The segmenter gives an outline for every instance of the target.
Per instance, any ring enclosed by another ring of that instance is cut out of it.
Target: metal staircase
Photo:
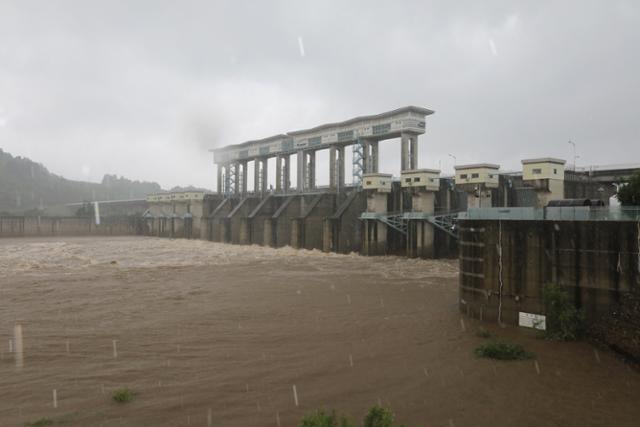
[[[455,239],[458,239],[457,229],[456,225],[459,212],[449,212],[436,215],[429,215],[417,212],[395,212],[381,213],[365,212],[361,215],[361,219],[368,219],[377,220],[383,223],[406,236],[409,220],[425,220]]]
[[[443,231],[452,237],[458,240],[457,225],[458,212],[450,212],[444,214],[429,216],[427,220],[437,228]]]

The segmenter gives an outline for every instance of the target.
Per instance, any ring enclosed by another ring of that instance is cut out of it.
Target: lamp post
[[[575,174],[576,168],[576,162],[577,158],[576,153],[576,143],[570,140],[567,143],[573,146],[573,160],[574,158],[573,165],[573,170]]]
[[[456,163],[457,159],[456,156],[452,155],[453,154],[448,154],[449,157],[453,158],[454,166],[454,172],[455,170]]]

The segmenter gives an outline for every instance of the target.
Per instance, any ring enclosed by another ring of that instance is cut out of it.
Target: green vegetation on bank
[[[546,284],[543,290],[543,294],[546,318],[546,327],[545,334],[546,338],[555,340],[570,341],[580,339],[584,333],[584,313],[576,308],[566,289],[559,285],[555,284]]]
[[[26,427],[40,427],[49,426],[53,424],[54,424],[54,420],[48,417],[43,417],[38,419],[31,422],[27,422],[23,425]]]
[[[112,399],[116,402],[120,403],[124,403],[129,402],[133,400],[135,396],[135,393],[126,387],[124,388],[118,389],[114,391],[112,395]]]
[[[339,417],[334,410],[329,413],[319,410],[312,414],[306,415],[302,420],[299,427],[356,427],[357,425],[344,416]],[[394,424],[394,415],[390,409],[375,405],[369,411],[364,418],[361,427],[403,427]]]
[[[496,359],[497,360],[523,360],[533,358],[534,354],[527,351],[519,344],[513,344],[498,342],[489,342],[491,343],[484,344],[478,347],[474,351],[475,355],[479,357]]]

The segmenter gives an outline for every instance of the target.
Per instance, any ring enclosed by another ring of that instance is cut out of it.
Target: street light
[[[454,172],[455,170],[456,163],[457,159],[456,156],[452,155],[453,154],[448,154],[449,157],[453,158],[454,166]]]
[[[577,158],[576,153],[576,143],[570,140],[569,139],[568,144],[571,144],[573,147],[573,156],[574,160],[573,163],[573,167],[574,173],[576,170],[576,162]]]

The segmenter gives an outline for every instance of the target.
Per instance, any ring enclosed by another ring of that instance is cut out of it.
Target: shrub
[[[347,418],[343,417],[339,418],[333,410],[330,414],[320,410],[313,414],[306,415],[301,422],[300,427],[355,427],[355,424],[351,423]],[[389,409],[376,405],[369,410],[363,421],[363,427],[393,427],[394,415]]]
[[[390,409],[375,405],[364,418],[363,427],[391,427],[394,420],[394,416]]]
[[[124,403],[132,401],[135,395],[135,393],[125,387],[125,388],[118,389],[114,391],[112,395],[112,399],[116,402],[120,403]]]
[[[491,342],[477,347],[474,351],[475,355],[479,357],[490,358],[500,360],[520,360],[529,359],[535,356],[531,353],[526,351],[521,345],[495,342]]]
[[[300,427],[355,427],[344,416],[339,420],[334,410],[329,414],[325,413],[325,412],[321,410],[313,414],[307,415],[303,418],[301,422]]]
[[[565,289],[559,285],[555,284],[547,284],[543,290],[543,294],[546,316],[546,327],[545,336],[550,339],[568,341],[580,339],[584,331],[584,313],[577,309]]]
[[[623,186],[620,187],[616,196],[620,203],[624,206],[640,206],[640,172],[635,172],[630,178],[628,182]]]

